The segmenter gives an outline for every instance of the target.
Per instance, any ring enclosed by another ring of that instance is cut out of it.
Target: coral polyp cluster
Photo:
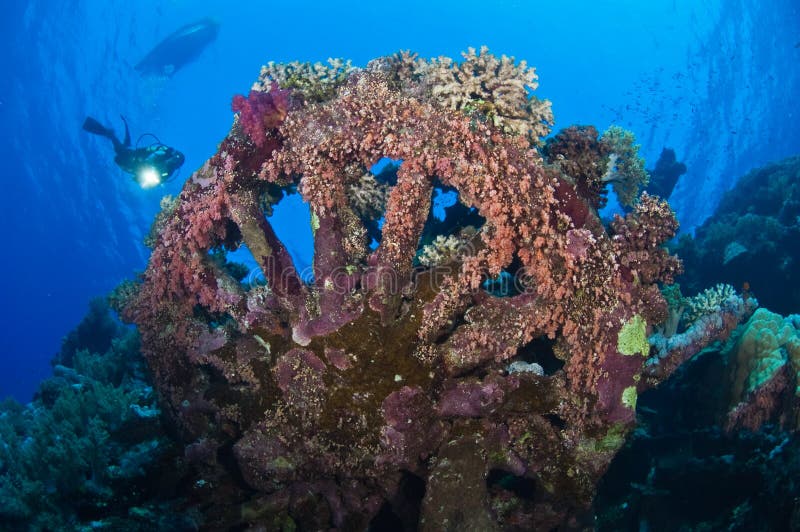
[[[666,378],[687,355],[684,343],[650,354],[646,335],[668,315],[659,287],[680,271],[680,262],[662,246],[678,228],[667,202],[635,191],[643,179],[625,180],[631,211],[605,227],[597,215],[598,183],[607,168],[629,168],[590,138],[558,152],[560,162],[544,161],[539,148],[550,108],[526,95],[535,78],[526,65],[472,50],[460,64],[441,59],[424,64],[408,53],[380,59],[361,69],[291,68],[292,75],[326,75],[325,90],[301,91],[321,84],[294,79],[287,88],[263,79],[248,96],[235,99],[238,118],[216,154],[188,180],[167,220],[163,220],[142,286],[125,313],[141,330],[143,348],[166,407],[199,464],[217,483],[242,481],[255,492],[242,521],[271,526],[289,518],[304,529],[361,529],[389,511],[426,531],[470,524],[482,530],[580,526],[588,516],[595,485],[634,423],[636,394]],[[310,207],[314,234],[313,280],[302,279],[266,216],[277,197],[298,191]],[[251,252],[266,280],[266,286],[243,287],[214,256],[242,245]],[[447,261],[419,263],[423,244],[472,235]],[[693,350],[728,334],[744,310],[731,308],[722,323],[690,345]],[[458,195],[442,221],[432,216],[432,195],[438,190]],[[367,195],[364,176],[385,157],[401,163],[392,171],[370,176]],[[489,74],[498,89],[481,95],[468,87],[488,87],[478,79]],[[374,208],[355,208],[368,196],[380,197]],[[406,488],[410,482],[423,485],[416,502]],[[503,278],[509,285],[502,291],[489,287]],[[633,141],[615,131],[629,153]],[[454,105],[455,84],[464,89]],[[264,73],[286,71],[272,64]]]

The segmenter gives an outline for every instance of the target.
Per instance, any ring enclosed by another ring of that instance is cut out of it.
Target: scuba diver
[[[128,126],[125,116],[120,116],[125,126],[125,135],[124,142],[120,142],[112,129],[106,127],[91,117],[87,117],[83,125],[83,129],[91,133],[108,138],[113,143],[115,154],[114,162],[125,172],[131,174],[136,182],[144,188],[150,188],[169,181],[184,162],[185,158],[181,152],[160,142],[158,138],[151,134],[145,134],[140,137],[135,148],[131,146],[131,140]],[[147,136],[152,136],[156,142],[144,147],[137,147],[140,140]]]

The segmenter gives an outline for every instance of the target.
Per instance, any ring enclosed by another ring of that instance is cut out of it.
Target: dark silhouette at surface
[[[219,29],[219,23],[207,18],[181,27],[158,44],[134,67],[142,76],[171,76],[185,65],[199,57],[206,46],[216,39]]]

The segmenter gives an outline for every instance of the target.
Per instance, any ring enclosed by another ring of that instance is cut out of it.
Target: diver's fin
[[[100,123],[96,120],[90,117],[87,117],[83,125],[84,130],[94,134],[103,136],[113,140],[114,138],[114,133],[112,129],[107,128]]]
[[[91,133],[105,137],[112,141],[114,146],[115,152],[119,153],[124,148],[120,143],[113,130],[104,126],[96,120],[90,117],[88,117],[84,120],[83,129]],[[126,125],[126,133],[127,131],[127,123]]]
[[[124,141],[123,145],[126,147],[130,147],[131,143],[131,139],[128,124],[126,118],[122,115],[120,115],[121,118],[125,126],[125,134]]]

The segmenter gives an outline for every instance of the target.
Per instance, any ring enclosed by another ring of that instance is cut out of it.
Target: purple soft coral
[[[251,90],[248,97],[240,95],[234,95],[232,102],[232,110],[239,113],[239,122],[243,130],[258,147],[262,147],[267,140],[267,130],[278,126],[283,120],[289,108],[288,92],[278,89],[277,84],[273,84],[269,92]]]

